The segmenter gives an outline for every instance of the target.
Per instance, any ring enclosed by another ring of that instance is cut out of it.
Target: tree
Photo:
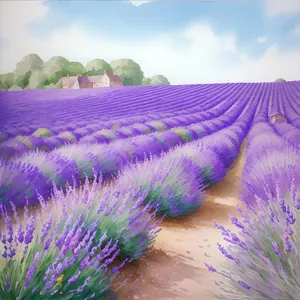
[[[170,85],[170,83],[166,77],[162,75],[156,75],[150,78],[143,78],[142,83],[142,85]]]
[[[151,78],[143,78],[142,83],[142,85],[151,85]]]
[[[31,72],[35,70],[41,70],[43,66],[44,62],[37,54],[30,54],[23,57],[23,59],[19,62],[17,63],[15,73],[17,75],[24,75],[28,72]]]
[[[55,86],[52,82],[51,84],[45,86],[44,89],[53,89],[57,88],[56,85]]]
[[[86,71],[85,75],[89,76],[98,75],[103,75],[105,70],[111,73],[113,73],[113,70],[111,66],[105,60],[101,59],[95,59],[87,63],[86,68],[85,66]]]
[[[15,75],[13,84],[14,86],[18,86],[22,88],[23,89],[29,84],[29,80],[31,75],[31,71],[29,71],[23,75]]]
[[[285,82],[287,81],[282,78],[279,78],[274,81],[276,82]]]
[[[24,90],[19,86],[14,85],[12,86],[7,90],[10,91],[15,91]]]
[[[44,64],[43,60],[36,54],[29,54],[24,57],[21,61],[17,63],[16,67],[14,80],[13,85],[19,86],[23,88],[24,88],[28,85],[30,76],[33,71],[40,70],[43,68],[43,64]]]
[[[31,74],[29,81],[29,83],[27,87],[30,89],[39,89],[44,88],[45,85],[47,85],[47,78],[45,74],[41,71],[33,71]]]
[[[142,85],[142,81],[144,77],[141,69],[139,65],[131,59],[119,59],[117,60],[113,60],[110,64],[113,70],[113,74],[118,75],[121,79],[123,83],[123,85],[127,86],[132,85]]]
[[[67,76],[69,75],[70,67],[70,62],[65,58],[61,56],[56,56],[51,58],[44,64],[44,66],[43,71],[47,78],[49,84],[54,83],[52,84],[56,84],[61,78],[62,77]]]
[[[83,75],[87,72],[86,71],[84,67],[81,63],[77,62],[70,62],[68,68],[68,72],[69,76],[77,76],[79,73],[79,75]]]
[[[166,77],[162,75],[156,75],[152,77],[151,78],[151,85],[170,85],[170,83]]]
[[[14,79],[14,75],[15,77],[14,73],[8,73],[4,74],[1,74],[0,77],[0,90],[7,90],[13,85]]]

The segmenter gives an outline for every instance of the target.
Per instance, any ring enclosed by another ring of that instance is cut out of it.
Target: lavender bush
[[[17,207],[22,207],[26,204],[26,199],[31,204],[37,203],[37,193],[36,189],[39,188],[39,192],[46,198],[51,194],[48,188],[48,184],[45,178],[38,168],[27,163],[16,162],[10,161],[5,161],[0,159],[0,204],[9,207],[9,202],[12,200]]]
[[[70,160],[75,162],[80,174],[80,178],[83,179],[87,176],[91,179],[93,178],[93,169],[97,171],[95,172],[100,172],[100,167],[99,162],[96,155],[93,154],[87,151],[86,147],[83,145],[79,145],[73,144],[75,145],[70,145],[67,147],[62,147],[58,149],[56,149],[52,152],[60,156],[65,157]]]
[[[254,158],[251,155],[251,159],[248,157],[247,163],[243,171],[243,183],[240,188],[241,200],[248,205],[255,205],[255,199],[252,194],[258,195],[262,199],[266,199],[269,201],[265,191],[264,183],[268,185],[272,197],[275,197],[276,191],[276,182],[279,181],[282,193],[286,193],[290,187],[290,182],[294,180],[296,186],[300,186],[300,160],[299,151],[291,145],[280,145],[271,147],[266,145],[264,150]]]
[[[219,249],[227,259],[225,263],[220,263],[217,269],[212,266],[206,264],[209,270],[217,273],[223,282],[217,282],[222,294],[217,298],[232,300],[276,300],[283,299],[298,300],[300,293],[300,263],[299,259],[300,243],[300,187],[292,180],[289,191],[281,192],[280,186],[280,182],[277,181],[276,195],[272,197],[270,191],[266,190],[269,197],[269,205],[265,205],[265,200],[261,199],[255,195],[257,205],[255,209],[249,209],[247,214],[241,208],[239,210],[243,220],[241,221],[231,216],[232,223],[239,229],[237,234],[225,229],[223,226],[216,223],[216,227],[221,230],[225,240],[230,245],[226,248],[218,244]]]
[[[203,201],[203,188],[200,167],[196,166],[189,158],[181,156],[176,157],[174,156],[163,155],[162,157],[148,160],[141,164],[129,165],[120,175],[118,181],[118,186],[132,186],[141,187],[144,192],[145,190],[144,204],[151,203],[158,205],[158,212],[167,216],[176,216],[183,215],[192,211],[199,207]]]
[[[0,132],[0,143],[4,142],[7,138],[6,134],[5,134],[2,132]]]
[[[97,244],[104,232],[108,236],[103,242],[104,244],[108,243],[110,239],[114,242],[118,241],[118,248],[120,251],[120,256],[136,259],[140,258],[154,243],[156,236],[160,229],[158,226],[162,218],[155,220],[154,218],[157,208],[153,205],[149,204],[143,208],[142,205],[147,191],[142,191],[138,188],[124,187],[119,186],[115,187],[108,186],[104,187],[101,184],[101,179],[94,173],[94,179],[91,185],[86,176],[85,184],[77,188],[76,183],[72,186],[68,185],[65,193],[55,187],[52,199],[57,209],[69,212],[74,215],[75,219],[84,218],[84,224],[88,229],[97,221],[97,226],[94,230],[96,234],[92,245]]]
[[[28,151],[28,147],[25,144],[18,140],[14,138],[3,142],[0,146],[0,159],[8,159],[19,154],[19,153],[23,153],[27,151]]]
[[[0,259],[0,299],[12,300],[19,299],[45,299],[103,299],[109,292],[109,287],[112,280],[116,275],[118,270],[124,265],[125,261],[119,266],[109,267],[119,253],[118,241],[107,243],[104,248],[102,245],[107,236],[104,232],[92,248],[96,234],[95,230],[99,224],[99,220],[93,223],[91,227],[85,227],[84,218],[69,214],[66,220],[63,210],[55,221],[51,213],[47,218],[44,214],[30,215],[27,210],[23,223],[15,212],[15,217],[18,222],[17,229],[12,224],[12,219],[5,212],[6,231],[0,233],[1,242],[0,247],[1,254]],[[60,227],[64,230],[59,232]]]
[[[18,140],[24,144],[25,144],[28,149],[37,149],[42,148],[42,149],[46,147],[46,146],[42,138],[40,137],[35,136],[31,135],[25,136],[20,136],[20,135],[16,137],[16,140]]]
[[[29,152],[22,156],[14,159],[13,161],[17,163],[26,163],[38,168],[39,173],[43,175],[48,186],[48,190],[52,191],[53,183],[58,186],[64,186],[67,182],[72,183],[74,177],[78,182],[79,178],[79,171],[74,161],[67,158],[59,155],[54,152],[47,153],[36,151],[32,151],[34,152]],[[39,189],[41,187],[36,187]]]
[[[73,132],[66,131],[65,132],[61,132],[58,136],[64,138],[65,138],[71,143],[76,143],[76,141],[77,141],[75,136],[71,133]]]
[[[197,145],[192,143],[179,147],[177,147],[168,155],[176,155],[174,156],[182,155],[187,157],[191,159],[195,165],[199,166],[201,171],[200,175],[203,180],[203,184],[205,187],[209,186],[214,183],[220,182],[226,174],[226,169],[224,164],[218,155],[212,150],[206,147],[202,144]]]
[[[173,132],[181,138],[183,142],[193,141],[191,140],[196,139],[198,138],[198,137],[197,133],[192,130],[188,128],[182,127],[177,127],[170,130]]]
[[[44,137],[49,137],[53,135],[51,131],[49,129],[45,128],[39,128],[31,135],[35,136],[40,137],[46,138]]]

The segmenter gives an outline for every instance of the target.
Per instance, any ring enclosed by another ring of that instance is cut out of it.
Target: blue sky
[[[289,79],[300,79],[300,1],[296,0],[200,1],[196,2],[160,1],[141,4],[136,2],[124,1],[50,1],[1,1],[1,33],[0,37],[1,47],[1,72],[13,71],[15,63],[28,53],[38,53],[45,61],[52,56],[61,55],[84,64],[94,58],[102,58],[108,61],[119,58],[132,58],[140,64],[146,76],[161,74],[167,76],[172,83],[189,83],[239,81],[273,81],[275,75]],[[20,13],[16,12],[16,8],[20,8]]]

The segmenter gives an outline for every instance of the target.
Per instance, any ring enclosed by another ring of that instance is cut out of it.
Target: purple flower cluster
[[[56,130],[51,127],[52,132],[45,128],[39,128],[31,135],[21,136],[9,139],[0,146],[0,156],[7,158],[18,156],[35,149],[50,151],[56,148],[62,147],[66,144],[71,144],[77,141],[81,144],[92,143],[109,143],[117,139],[129,138],[157,131],[165,131],[173,127],[186,126],[192,126],[196,123],[211,119],[220,115],[228,110],[234,101],[231,99],[218,108],[220,103],[217,104],[217,110],[213,105],[207,112],[190,112],[187,110],[181,113],[179,112],[171,114],[153,115],[147,115],[143,117],[135,116],[130,119],[126,118],[94,123],[83,127],[77,127],[71,124],[65,124],[65,131]],[[111,130],[115,125],[119,127]],[[58,133],[58,136],[51,133]],[[136,123],[141,121],[146,123]],[[80,121],[77,125],[80,126]]]
[[[158,212],[168,216],[177,216],[189,213],[199,207],[203,201],[203,189],[212,183],[220,181],[226,175],[226,170],[237,157],[239,152],[240,147],[255,112],[256,106],[252,105],[245,108],[249,113],[242,119],[238,121],[233,125],[210,135],[202,140],[189,143],[170,151],[159,158],[151,158],[141,164],[131,165],[123,170],[118,179],[118,185],[122,187],[131,186],[142,187],[142,189],[148,190],[144,202],[147,203],[154,203],[158,205]],[[224,126],[222,122],[217,126]],[[235,115],[236,111],[231,113]]]
[[[86,177],[86,183],[78,187],[68,185],[65,192],[54,187],[53,196],[53,202],[49,202],[40,197],[41,211],[33,215],[26,205],[24,220],[20,219],[15,207],[12,203],[15,225],[13,224],[13,220],[8,214],[6,209],[2,208],[0,212],[5,221],[6,230],[0,232],[0,265],[5,267],[0,274],[0,282],[6,282],[5,288],[0,288],[0,299],[7,299],[19,298],[26,299],[43,297],[47,299],[68,298],[72,295],[83,299],[88,296],[97,299],[104,299],[105,295],[109,293],[109,286],[120,268],[128,261],[140,258],[155,241],[161,219],[155,219],[156,208],[150,205],[142,206],[145,192],[128,188],[126,193],[121,193],[112,187],[102,188],[100,178],[96,178],[91,185]],[[116,263],[116,257],[127,257],[119,267]]]
[[[31,152],[20,157],[15,158],[15,162],[27,162],[29,167],[29,165],[37,167],[36,172],[40,173],[39,176],[44,178],[44,183],[34,187],[46,200],[52,188],[52,180],[56,185],[64,186],[67,182],[72,183],[74,177],[77,181],[84,180],[85,176],[92,180],[94,171],[102,176],[104,180],[109,179],[117,174],[121,170],[130,163],[141,162],[148,158],[168,151],[177,145],[206,135],[211,134],[209,141],[213,138],[215,132],[237,119],[239,115],[245,107],[245,102],[240,103],[232,105],[228,114],[222,115],[209,121],[198,123],[201,129],[193,130],[187,127],[178,135],[175,131],[171,130],[160,132],[155,132],[148,135],[142,135],[127,139],[118,140],[109,144],[82,144],[66,145],[49,153],[39,152]],[[217,151],[232,162],[237,155],[238,144],[235,150],[230,145],[235,142],[231,140],[230,136],[225,140],[223,140],[224,146],[221,150],[216,146],[211,150]],[[11,189],[17,189],[13,179],[8,188],[0,186],[0,194],[5,194],[0,200],[6,207],[12,200],[18,206],[25,202],[25,198],[20,200],[8,197]],[[230,155],[224,152],[229,146],[232,149]],[[193,122],[193,117],[186,118],[185,122]],[[30,196],[29,203],[34,203],[36,200]],[[211,144],[216,144],[218,139],[218,135]],[[3,173],[8,172],[3,164]],[[222,112],[224,108],[219,107],[217,111]],[[20,174],[24,167],[20,164]],[[48,137],[45,139],[56,139],[56,137]],[[220,130],[220,134],[227,133]],[[18,197],[22,197],[21,193]]]
[[[10,202],[13,202],[15,206],[20,207],[24,207],[27,201],[33,204],[38,202],[37,197],[37,189],[46,199],[50,194],[51,190],[48,189],[48,186],[45,178],[38,168],[32,165],[25,162],[20,162],[6,161],[0,160],[0,204],[8,207]]]
[[[186,214],[193,211],[201,205],[204,196],[203,191],[202,179],[200,177],[201,169],[197,166],[188,158],[181,156],[175,157],[168,154],[158,158],[151,159],[141,164],[137,164],[130,166],[119,176],[117,184],[121,187],[135,186],[138,187],[140,186],[142,190],[146,191],[144,200],[144,204],[151,203],[158,206],[157,212],[167,216],[173,217]]]
[[[0,249],[1,254],[0,261],[4,268],[0,275],[0,282],[6,282],[6,286],[1,286],[0,293],[0,299],[53,299],[75,297],[103,299],[109,293],[109,289],[112,279],[116,276],[117,272],[127,261],[113,268],[109,267],[119,253],[118,243],[101,247],[106,235],[102,235],[98,243],[93,246],[93,251],[89,251],[96,235],[86,228],[82,218],[74,222],[74,217],[69,214],[69,219],[73,220],[69,225],[69,235],[62,236],[61,228],[67,224],[62,214],[56,218],[55,222],[51,221],[43,224],[43,239],[39,239],[39,223],[43,215],[38,215],[25,219],[23,223],[19,223],[19,230],[15,231],[9,216],[5,212],[6,216],[7,234],[10,238],[6,238],[6,234],[1,233],[2,237]],[[21,232],[26,234],[24,240]]]
[[[118,186],[114,187],[110,186],[103,187],[100,179],[96,175],[91,185],[87,177],[85,183],[79,187],[75,186],[68,186],[65,192],[54,187],[53,202],[58,209],[66,212],[66,218],[69,211],[77,218],[81,217],[85,219],[85,225],[89,228],[96,226],[97,236],[101,233],[106,232],[107,236],[106,242],[110,239],[114,241],[118,240],[118,245],[121,256],[137,259],[143,255],[153,243],[159,230],[158,226],[163,218],[154,219],[153,217],[157,211],[156,206],[150,204],[143,207],[143,201],[147,192],[139,188],[127,186],[126,188]]]
[[[76,138],[82,137],[82,133],[91,133],[103,129],[109,129],[116,123],[119,127],[144,122],[157,120],[206,111],[221,103],[225,106],[236,101],[237,96],[245,90],[254,93],[253,84],[237,84],[225,85],[221,84],[216,86],[206,85],[175,86],[155,87],[124,87],[118,91],[113,88],[102,90],[89,90],[87,96],[86,91],[66,91],[61,89],[53,90],[27,91],[10,94],[1,92],[1,98],[6,104],[0,112],[0,116],[5,122],[1,123],[0,131],[9,137],[14,137],[18,135],[29,135],[41,127],[50,129],[54,135],[64,131],[75,131],[79,129],[86,129],[75,133]],[[204,118],[213,117],[214,112],[202,114]],[[163,101],[153,101],[153,99],[163,99]],[[181,101],[183,96],[186,101]],[[105,99],[100,100],[104,95]],[[154,114],[149,112],[153,110]],[[37,103],[35,99],[39,99]]]
[[[261,122],[261,114],[255,120],[248,137],[247,153],[240,196],[247,206],[248,213],[239,208],[242,220],[231,217],[232,224],[236,227],[237,233],[226,229],[221,225],[216,223],[216,227],[221,230],[225,240],[228,244],[227,249],[219,244],[219,249],[227,258],[226,262],[219,264],[219,269],[206,264],[209,270],[218,274],[222,282],[217,283],[222,291],[221,299],[255,299],[285,299],[298,300],[300,293],[300,263],[299,259],[300,239],[299,221],[300,217],[300,160],[299,151],[276,135],[269,124]]]
[[[300,186],[300,159],[299,150],[294,146],[285,142],[285,141],[275,134],[270,125],[265,123],[257,123],[251,130],[248,141],[246,161],[246,165],[243,171],[243,183],[241,187],[241,200],[250,206],[255,205],[255,195],[264,200],[268,201],[272,198],[276,197],[276,193],[277,183],[280,182],[278,187],[283,195],[287,192],[289,192],[291,182],[294,180],[296,186]]]

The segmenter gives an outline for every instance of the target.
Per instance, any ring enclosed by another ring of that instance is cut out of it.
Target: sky
[[[25,1],[1,0],[0,5],[0,73],[13,72],[17,62],[29,53],[36,53],[45,61],[54,56],[63,56],[72,61],[78,61],[84,64],[95,58],[101,58],[107,61],[122,58],[131,58],[141,66],[145,76],[165,75],[172,84],[187,84],[229,82],[250,82],[273,81],[279,77],[289,80],[300,80],[300,0],[257,0],[157,1],[139,1],[129,0],[91,1],[45,0]]]

